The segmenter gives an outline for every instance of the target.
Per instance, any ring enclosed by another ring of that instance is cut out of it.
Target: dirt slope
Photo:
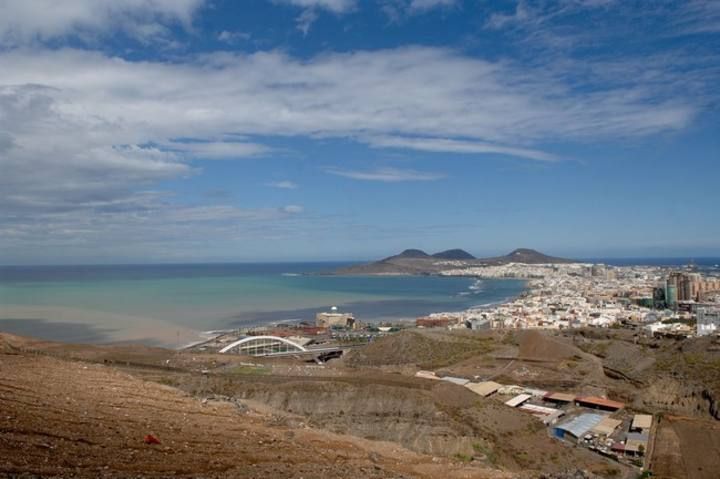
[[[449,332],[444,330],[408,330],[392,335],[384,337],[363,348],[351,351],[344,359],[345,364],[352,367],[369,367],[407,365],[412,365],[423,368],[435,368],[454,364],[462,360],[487,353],[493,349],[492,338],[460,331]]]
[[[616,467],[586,450],[566,447],[550,437],[540,422],[528,414],[506,406],[493,398],[481,398],[466,388],[449,383],[365,370],[350,370],[347,376],[319,377],[239,376],[211,375],[206,378],[188,375],[168,377],[193,394],[213,394],[236,397],[264,404],[284,415],[333,432],[395,443],[419,453],[462,460],[469,460],[512,472],[518,477],[527,474],[534,478],[578,468],[606,474]]]
[[[0,477],[15,477],[18,473],[31,477],[256,477],[351,477],[355,478],[384,477],[508,477],[501,473],[412,453],[396,445],[362,440],[301,427],[270,427],[271,419],[258,413],[244,412],[229,402],[202,402],[168,387],[134,378],[107,365],[68,361],[29,353],[16,354],[7,344],[0,353]],[[162,444],[150,445],[144,443],[145,434],[154,434]]]
[[[671,416],[666,416],[661,421],[651,464],[653,476],[662,479],[717,479],[720,466],[720,424],[713,420]]]
[[[551,337],[538,330],[526,330],[517,332],[519,348],[518,357],[523,359],[541,361],[559,361],[565,359],[569,359],[575,356],[579,358],[583,354],[582,351],[564,342]]]

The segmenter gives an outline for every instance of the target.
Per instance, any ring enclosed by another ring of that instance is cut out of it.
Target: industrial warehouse
[[[552,437],[569,445],[586,448],[591,451],[622,463],[643,468],[645,456],[649,455],[651,439],[654,432],[653,416],[649,414],[633,414],[626,410],[624,403],[597,396],[583,396],[565,392],[547,391],[516,385],[503,385],[494,381],[473,382],[464,378],[448,376],[438,376],[434,372],[421,370],[414,375],[419,378],[449,382],[463,386],[482,397],[491,400],[497,400],[509,407],[517,409],[533,416],[548,427],[548,432]]]

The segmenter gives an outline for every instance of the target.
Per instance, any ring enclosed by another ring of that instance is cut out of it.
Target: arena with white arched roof
[[[226,346],[219,351],[221,353],[233,352],[238,354],[254,356],[268,356],[268,355],[308,351],[303,346],[287,339],[275,336],[247,336],[232,343]]]

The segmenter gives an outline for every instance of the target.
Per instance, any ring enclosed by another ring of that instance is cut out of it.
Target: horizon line
[[[186,261],[164,261],[142,262],[135,261],[119,262],[37,263],[0,263],[0,268],[25,267],[65,267],[104,266],[135,266],[210,265],[244,265],[275,264],[348,263],[360,263],[380,261],[376,258],[367,258],[365,259],[314,259],[272,260],[208,260]],[[582,263],[598,263],[598,260],[621,260],[625,261],[632,260],[686,260],[690,262],[707,259],[720,260],[720,252],[716,255],[705,255],[693,256],[689,255],[669,256],[595,256],[559,258],[572,260]],[[477,257],[476,260],[489,259],[493,257]]]

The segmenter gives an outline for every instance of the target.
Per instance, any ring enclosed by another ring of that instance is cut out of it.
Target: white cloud
[[[619,0],[566,0],[566,4],[567,3],[575,4],[581,7],[590,8],[607,7],[617,3]]]
[[[233,44],[242,41],[246,41],[250,39],[251,35],[245,32],[235,32],[223,30],[217,36],[218,41],[224,42],[229,44]]]
[[[451,7],[457,5],[457,0],[411,0],[409,7],[410,12],[421,12],[430,10],[435,8],[444,7]]]
[[[303,33],[303,36],[307,36],[312,26],[319,18],[318,10],[323,10],[331,12],[338,15],[346,14],[357,9],[357,0],[271,0],[275,3],[281,3],[303,8],[304,10],[295,18],[296,28]]]
[[[720,2],[713,0],[693,0],[680,4],[682,5],[676,13],[675,21],[680,33],[687,34],[708,34],[720,32]]]
[[[479,154],[490,153],[540,160],[554,158],[536,145],[555,142],[593,142],[609,138],[628,138],[682,129],[699,109],[692,89],[684,82],[694,65],[684,65],[680,73],[663,69],[664,76],[620,75],[622,64],[602,71],[605,76],[621,78],[597,86],[598,71],[571,66],[522,67],[509,62],[489,62],[445,49],[410,47],[406,48],[322,55],[299,60],[277,51],[249,54],[219,53],[169,62],[124,60],[93,52],[68,49],[46,50],[27,48],[0,51],[0,236],[3,245],[12,238],[18,244],[60,238],[76,242],[118,238],[166,238],[159,228],[172,222],[175,237],[191,236],[192,223],[211,216],[229,218],[228,224],[216,226],[214,233],[231,236],[255,221],[289,220],[298,208],[275,206],[253,210],[176,205],[176,200],[153,191],[159,182],[201,174],[202,163],[194,160],[248,157],[276,153],[256,139],[267,136],[342,138],[376,147]],[[375,181],[429,181],[443,176],[436,173],[392,169],[356,170],[336,169],[335,174]],[[694,85],[704,82],[698,73]]]
[[[379,168],[372,170],[348,170],[331,168],[326,170],[327,173],[357,180],[387,182],[431,181],[443,179],[446,175],[438,173],[423,172],[409,169],[385,168]]]
[[[305,37],[307,36],[313,24],[318,18],[318,14],[312,9],[308,9],[303,11],[296,19],[296,25],[297,29],[301,31]]]
[[[282,180],[284,181],[278,181],[270,182],[266,183],[266,187],[267,186],[280,189],[297,189],[298,185],[295,183],[291,181],[287,180]]]
[[[307,9],[316,8],[324,9],[336,13],[345,13],[354,10],[357,6],[357,0],[273,0],[277,3],[283,3],[305,8]]]
[[[321,55],[301,62],[279,52],[262,52],[250,55],[219,53],[181,63],[132,62],[83,51],[13,51],[0,53],[0,85],[44,85],[43,92],[25,100],[32,104],[50,102],[51,113],[92,131],[92,136],[75,128],[73,137],[84,136],[107,145],[158,142],[181,137],[201,138],[231,133],[246,135],[309,135],[350,136],[389,133],[449,138],[457,137],[502,144],[550,140],[626,136],[683,128],[694,112],[692,101],[682,95],[657,97],[653,84],[648,89],[628,78],[622,86],[581,91],[581,78],[564,79],[562,70],[523,68],[510,63],[485,61],[442,49],[413,47],[388,50]],[[28,119],[29,132],[46,123]],[[21,121],[27,114],[19,109],[13,113]]]
[[[537,22],[540,17],[539,13],[530,9],[524,0],[519,0],[513,13],[495,13],[491,14],[486,24],[487,27],[493,29],[500,29],[510,25],[520,24],[533,21]]]
[[[191,142],[170,142],[163,145],[163,148],[178,153],[184,154],[188,159],[211,160],[235,159],[240,158],[254,156],[271,152],[270,148],[256,143],[233,141],[193,141]]]
[[[185,206],[167,202],[166,195],[153,192],[137,193],[131,200],[87,206],[82,209],[63,211],[47,211],[23,217],[4,217],[0,224],[1,261],[57,261],[59,257],[72,261],[73,257],[85,260],[91,255],[112,260],[120,257],[158,259],[170,255],[206,258],[214,254],[208,250],[208,244],[228,246],[246,238],[267,238],[270,234],[285,238],[293,224],[303,211],[303,206],[289,205],[276,208],[241,208],[230,205]]]
[[[458,6],[459,2],[456,0],[381,0],[380,5],[381,11],[388,17],[391,22],[400,22],[411,15],[416,15],[425,14],[437,9],[442,8],[446,9]]]
[[[56,203],[57,195],[84,190],[91,196],[97,191],[120,192],[162,179],[195,174],[187,160],[243,157],[269,153],[271,149],[246,139],[255,135],[296,135],[356,138],[373,146],[472,153],[497,153],[544,160],[553,156],[530,146],[535,142],[578,141],[637,136],[684,128],[696,110],[683,84],[666,77],[661,86],[637,76],[611,87],[575,90],[579,74],[597,79],[598,71],[573,70],[573,86],[566,84],[562,72],[546,68],[540,71],[466,57],[445,49],[415,48],[324,55],[301,62],[276,51],[248,55],[221,53],[197,58],[182,63],[132,62],[84,51],[17,50],[0,53],[0,138],[3,193],[8,197],[20,190],[25,197],[37,192],[44,202]],[[243,139],[218,141],[230,134]],[[194,142],[177,142],[176,138],[195,138]]]
[[[302,206],[298,205],[287,205],[281,210],[285,213],[292,214],[297,214],[301,213],[305,210]]]
[[[0,213],[7,207],[14,211],[72,208],[81,205],[109,202],[126,197],[128,187],[139,187],[150,182],[192,174],[192,169],[174,154],[154,147],[140,146],[140,142],[126,140],[133,137],[121,123],[61,108],[61,91],[48,87],[26,85],[12,87],[0,86],[0,130],[11,138],[11,145],[0,157],[0,189],[4,193],[0,203]]]
[[[617,0],[562,0],[554,2],[529,2],[525,0],[518,0],[512,13],[495,12],[490,15],[485,26],[491,29],[500,29],[513,27],[531,29],[545,28],[549,29],[548,24],[553,20],[569,15],[576,15],[581,12],[585,15],[592,11],[603,10],[617,3]],[[562,25],[567,30],[567,24]]]
[[[445,138],[433,138],[390,136],[375,136],[366,139],[367,143],[373,147],[410,149],[433,152],[444,152],[468,154],[497,154],[543,161],[555,161],[559,159],[557,156],[538,150],[505,146],[473,141],[454,140]]]
[[[200,206],[184,207],[166,208],[162,210],[160,221],[185,223],[192,222],[225,222],[235,220],[246,220],[257,221],[274,220],[289,214],[297,214],[303,211],[302,206],[290,205],[275,209],[271,208],[259,209],[245,209],[227,205],[212,205],[210,206]],[[153,221],[157,221],[156,217]]]
[[[201,6],[204,0],[66,0],[59,2],[52,0],[0,0],[0,43],[11,44],[23,44],[37,40],[48,40],[78,34],[102,35],[122,31],[143,40],[166,35],[166,23],[179,23],[189,29],[194,12]]]

